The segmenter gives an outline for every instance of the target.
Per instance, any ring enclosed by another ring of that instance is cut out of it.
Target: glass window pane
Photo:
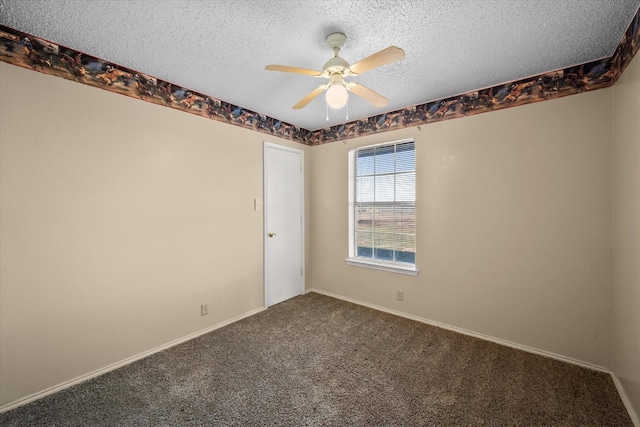
[[[410,143],[399,144],[396,148],[396,172],[415,171],[415,144],[412,142]]]
[[[361,232],[356,232],[356,256],[365,257],[373,257],[373,233]]]
[[[364,207],[358,206],[355,211],[355,215],[356,231],[364,231],[373,232],[373,207]]]
[[[357,152],[356,166],[356,176],[368,175],[372,175],[374,172],[374,149],[368,149]]]
[[[396,234],[396,247],[395,247],[398,251],[410,253],[415,253],[416,249],[416,243],[415,234]]]
[[[356,256],[361,257],[369,258],[373,258],[373,248],[371,247],[367,247],[357,246],[356,255]]]
[[[415,252],[396,251],[395,254],[395,261],[400,262],[406,263],[415,264]]]
[[[378,233],[376,232],[374,236],[374,258],[383,260],[392,261],[394,260],[394,235],[391,233]]]
[[[396,201],[410,202],[415,201],[415,172],[410,173],[400,174],[396,175]]]
[[[416,229],[416,222],[415,207],[395,207],[395,215],[396,233],[410,234],[415,235]]]
[[[355,181],[353,198],[356,204],[353,217],[355,223],[351,225],[355,231],[355,244],[352,253],[359,257],[371,258],[382,261],[415,263],[416,240],[415,177],[415,142],[409,142],[393,145],[366,148],[358,150],[355,157]],[[401,202],[404,206],[399,206],[394,202]]]
[[[374,176],[368,176],[366,177],[356,177],[356,185],[355,192],[356,190],[355,201],[358,202],[374,202]]]
[[[393,173],[395,169],[395,154],[394,150],[395,148],[392,144],[391,146],[381,147],[376,148],[375,153],[375,173],[380,174]]]
[[[379,207],[375,208],[373,221],[374,223],[374,229],[376,233],[394,233],[394,209],[393,205],[388,207]]]
[[[394,249],[394,243],[395,241],[393,233],[384,233],[376,232],[374,238],[374,242],[375,248]]]
[[[375,175],[375,202],[394,202],[394,175],[389,175],[379,176]]]

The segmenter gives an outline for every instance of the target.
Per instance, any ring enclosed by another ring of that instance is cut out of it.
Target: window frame
[[[414,154],[416,149],[414,138],[408,138],[400,140],[353,148],[349,150],[348,155],[348,228],[348,236],[349,246],[348,257],[345,261],[349,265],[368,268],[390,272],[417,276],[419,272],[416,263],[410,263],[395,261],[389,261],[366,257],[360,257],[356,256],[356,236],[355,211],[356,205],[355,196],[356,174],[356,158],[358,151],[362,150],[395,146],[407,143],[413,143]],[[414,211],[416,208],[416,201],[414,197],[413,203],[404,201],[382,202],[378,202],[377,205],[413,207]],[[416,174],[416,168],[414,163],[413,173]],[[394,167],[394,175],[398,174]]]

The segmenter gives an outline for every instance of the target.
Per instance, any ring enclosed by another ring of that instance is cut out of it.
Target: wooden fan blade
[[[322,72],[314,70],[288,66],[278,65],[267,65],[264,69],[268,70],[293,73],[299,74],[303,74],[315,76],[321,76]]]
[[[387,105],[388,99],[368,88],[360,84],[356,83],[350,83],[346,86],[348,90],[361,97],[377,107],[383,107]]]
[[[403,59],[405,55],[403,49],[393,46],[391,46],[359,61],[349,67],[350,71],[354,74],[359,74],[377,67],[384,65]]]
[[[294,109],[301,109],[305,107],[311,101],[322,93],[327,89],[327,85],[321,85],[308,94],[292,107]]]

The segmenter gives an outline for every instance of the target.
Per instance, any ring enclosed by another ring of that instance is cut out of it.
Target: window
[[[396,142],[374,146],[363,147],[349,151],[349,217],[350,221],[349,238],[349,256],[347,264],[364,266],[408,274],[418,274],[415,265],[416,243],[415,172],[415,142],[410,139]]]

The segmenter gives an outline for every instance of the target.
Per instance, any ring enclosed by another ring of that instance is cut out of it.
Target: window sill
[[[416,276],[418,275],[419,271],[416,267],[412,265],[400,264],[382,263],[373,261],[365,260],[361,258],[348,258],[344,261],[349,265],[380,270],[395,273]]]

